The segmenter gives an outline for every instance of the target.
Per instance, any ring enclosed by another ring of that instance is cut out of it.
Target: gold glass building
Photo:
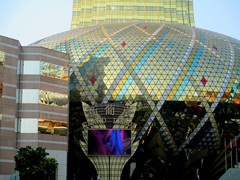
[[[239,138],[240,112],[240,41],[224,35],[194,27],[193,10],[193,0],[121,0],[73,0],[72,30],[48,37],[32,44],[34,46],[40,46],[70,54],[70,65],[69,70],[70,80],[69,89],[70,93],[69,116],[69,126],[68,179],[94,179],[98,176],[104,180],[109,179],[113,180],[146,179],[196,179],[198,175],[202,179],[217,179],[225,172],[224,151],[224,138],[228,144],[235,137]],[[121,154],[110,154],[114,138],[100,138],[115,130],[120,130],[122,145]],[[230,167],[230,159],[228,154],[228,167]],[[95,155],[95,149],[100,150]],[[93,138],[94,134],[99,138]],[[232,148],[228,145],[228,149]]]
[[[118,1],[120,0],[74,0],[73,5],[72,20],[71,29],[80,28],[93,25],[97,25],[109,23],[136,22],[150,22],[173,23],[183,24],[185,25],[194,26],[193,0],[124,0]]]

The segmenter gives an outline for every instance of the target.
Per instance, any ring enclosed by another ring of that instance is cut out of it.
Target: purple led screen
[[[110,156],[108,155],[115,156],[130,156],[131,154],[131,130],[124,130],[108,129],[106,130],[88,130],[88,155],[105,155]]]

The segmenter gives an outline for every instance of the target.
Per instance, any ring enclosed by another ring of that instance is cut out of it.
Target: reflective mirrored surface
[[[45,76],[55,78],[64,80],[68,80],[68,69],[69,68],[65,67],[58,65],[53,64],[46,62],[40,62],[40,74]]]
[[[40,90],[39,101],[42,105],[43,104],[49,105],[62,107],[67,108],[68,106],[68,95],[64,94],[57,93],[43,90]]]
[[[3,83],[1,81],[0,83],[0,97],[2,97],[3,87]]]
[[[5,53],[1,51],[0,52],[0,65],[3,65],[5,60]]]
[[[67,135],[67,131],[68,123],[66,122],[50,120],[43,119],[39,119],[38,124],[38,131],[39,133],[48,134],[56,134],[65,136]]]

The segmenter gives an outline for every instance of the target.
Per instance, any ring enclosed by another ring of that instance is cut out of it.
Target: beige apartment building
[[[11,174],[15,172],[15,163],[14,158],[19,148],[29,145],[35,148],[39,146],[46,148],[49,155],[57,160],[58,164],[56,175],[57,179],[66,179],[67,167],[67,163],[68,139],[67,135],[68,127],[68,106],[69,80],[68,76],[69,56],[66,54],[40,47],[23,46],[16,40],[6,37],[0,36],[0,180],[9,180]]]

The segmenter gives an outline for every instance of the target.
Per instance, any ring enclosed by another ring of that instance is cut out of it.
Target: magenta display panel
[[[108,129],[106,130],[88,130],[88,155],[92,155],[121,156],[130,156],[131,154],[131,130],[112,129]]]

